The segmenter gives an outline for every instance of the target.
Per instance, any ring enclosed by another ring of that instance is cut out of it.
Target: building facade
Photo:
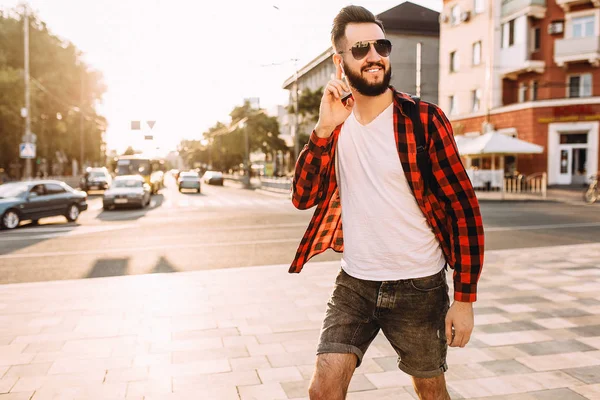
[[[438,95],[439,64],[439,13],[432,10],[410,2],[405,2],[376,16],[383,22],[387,38],[392,42],[393,48],[390,58],[392,69],[392,78],[391,83],[396,89],[413,94],[417,94],[424,100],[437,103]],[[335,67],[332,60],[334,50],[330,47],[306,65],[299,69],[298,73],[284,81],[283,88],[290,91],[290,104],[294,103],[296,93],[300,93],[307,88],[314,91],[325,86],[327,82],[335,77]],[[308,134],[314,126],[298,121],[299,130],[300,134]],[[291,124],[290,131],[294,133],[295,121],[292,114],[288,122]]]
[[[549,185],[581,185],[586,183],[590,175],[597,173],[599,164],[600,76],[600,0],[445,0],[442,14],[440,59],[448,61],[440,69],[440,103],[452,122],[456,134],[481,133],[491,129],[504,131],[518,138],[545,147],[542,154],[511,157],[505,172],[515,170],[525,175],[546,171]],[[477,69],[475,63],[463,69],[463,58],[476,59],[474,42],[481,37],[485,38],[482,42],[482,72]],[[471,44],[456,42],[461,38],[473,38]],[[459,57],[458,68],[453,68],[452,63],[455,57]],[[479,98],[484,99],[484,107],[478,106]],[[481,97],[475,91],[481,86]]]

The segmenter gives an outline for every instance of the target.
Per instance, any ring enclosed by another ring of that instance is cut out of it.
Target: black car
[[[224,178],[222,173],[218,171],[206,171],[203,176],[202,179],[205,183],[212,185],[218,185],[223,186],[224,182]]]
[[[106,190],[110,187],[112,179],[111,175],[106,168],[88,168],[85,173],[80,182],[80,186],[81,190],[87,191],[94,190]]]
[[[7,183],[0,186],[0,227],[4,229],[13,229],[18,227],[21,221],[30,220],[35,224],[42,218],[57,216],[64,216],[70,222],[76,221],[82,211],[87,210],[88,206],[86,193],[72,188],[64,182],[52,180],[38,180],[34,181]]]

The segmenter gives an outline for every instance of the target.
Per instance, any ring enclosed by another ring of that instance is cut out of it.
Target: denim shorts
[[[447,348],[445,329],[445,319],[449,306],[448,286],[446,280],[446,267],[438,273],[427,277],[395,281],[370,281],[354,278],[341,269],[336,279],[334,289],[327,305],[326,314],[321,331],[317,353],[351,353],[357,356],[357,367],[361,364],[364,353],[381,329],[398,355],[398,368],[413,377],[426,378],[438,376],[447,370],[446,356]]]

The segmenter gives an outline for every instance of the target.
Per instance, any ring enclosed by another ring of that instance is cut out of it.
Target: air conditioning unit
[[[460,14],[460,22],[465,22],[469,21],[471,14],[469,11],[465,11]]]
[[[564,21],[552,21],[548,26],[548,34],[562,34],[564,31]]]

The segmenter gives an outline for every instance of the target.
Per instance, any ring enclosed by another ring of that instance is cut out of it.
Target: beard
[[[361,94],[365,96],[375,97],[385,93],[389,86],[392,74],[391,66],[386,70],[383,64],[379,63],[371,63],[360,70],[362,71],[356,74],[343,60],[344,66],[344,70],[349,83],[349,84]],[[384,72],[384,77],[382,81],[378,83],[369,83],[361,74],[361,72],[372,67],[380,67]]]

